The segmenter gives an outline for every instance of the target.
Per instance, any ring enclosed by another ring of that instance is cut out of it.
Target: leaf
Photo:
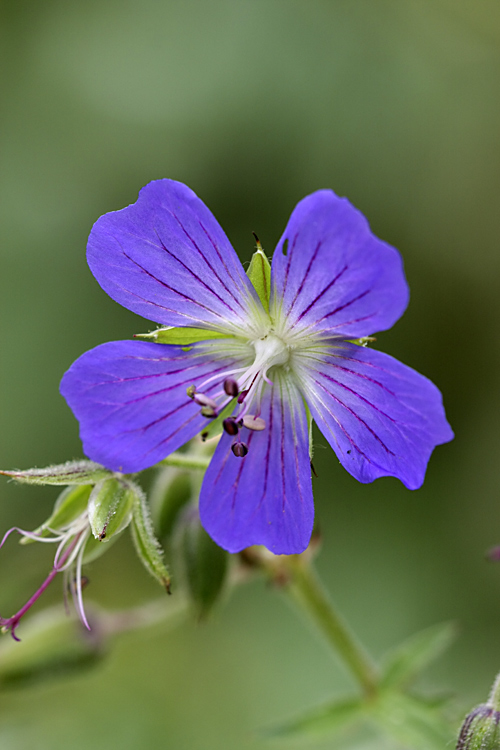
[[[257,251],[253,254],[247,274],[259,297],[266,312],[269,312],[269,305],[271,285],[271,267],[269,261],[263,251],[259,241],[257,241]]]
[[[224,338],[233,338],[230,334],[222,332],[205,329],[190,327],[164,327],[146,334],[135,334],[134,338],[150,341],[162,344],[183,345],[187,345],[201,341]]]
[[[300,717],[271,728],[265,732],[266,736],[276,738],[295,738],[333,734],[340,731],[364,717],[366,713],[365,703],[359,697],[340,700],[309,712]]]
[[[395,739],[411,750],[442,750],[453,745],[453,741],[456,739],[454,731],[448,723],[443,720],[439,712],[418,698],[407,694],[387,692],[372,706],[372,714],[375,720]]]
[[[0,470],[0,474],[7,476],[19,482],[38,485],[65,485],[94,484],[106,477],[112,476],[112,473],[100,465],[91,461],[83,460],[78,461],[70,461],[63,464],[50,466],[42,469],[34,468],[23,471],[15,470],[10,471]]]
[[[455,623],[447,622],[432,626],[414,635],[398,646],[386,656],[385,663],[383,667],[382,687],[405,687],[415,679],[421,671],[441,655],[451,644],[456,639],[457,629]]]
[[[163,559],[163,551],[154,533],[149,507],[147,503],[146,497],[140,488],[134,485],[134,497],[132,523],[131,525],[132,535],[138,556],[148,572],[170,593],[170,576]]]

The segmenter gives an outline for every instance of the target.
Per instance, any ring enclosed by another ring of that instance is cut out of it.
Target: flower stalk
[[[259,555],[256,561],[276,583],[282,585],[284,590],[315,625],[347,667],[356,680],[367,699],[373,699],[377,694],[379,682],[377,668],[344,619],[336,609],[313,567],[310,560],[310,554],[306,552],[300,555],[281,556]]]

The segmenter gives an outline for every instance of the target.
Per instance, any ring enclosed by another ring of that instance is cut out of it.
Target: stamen
[[[201,412],[202,415],[207,418],[213,418],[217,416],[217,409],[209,405],[207,405],[202,407]]]
[[[228,435],[234,436],[238,434],[239,430],[239,426],[234,417],[229,417],[223,421],[223,428]]]
[[[237,381],[232,378],[227,378],[224,382],[224,390],[227,395],[234,398],[239,395],[239,389]]]
[[[243,403],[250,389],[242,390],[238,397],[237,402],[239,404]]]
[[[245,443],[241,442],[235,442],[231,447],[233,453],[236,457],[240,457],[242,458],[246,456],[248,452],[248,447]]]
[[[265,421],[260,417],[253,415],[247,414],[242,418],[243,426],[247,428],[254,431],[261,431],[265,429],[266,425]]]
[[[193,399],[197,404],[203,407],[210,407],[214,410],[218,409],[217,408],[217,403],[211,398],[200,392],[196,392]]]

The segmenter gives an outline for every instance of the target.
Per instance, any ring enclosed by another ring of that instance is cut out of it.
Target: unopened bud
[[[88,509],[89,521],[94,537],[100,541],[108,540],[128,526],[132,517],[133,492],[125,481],[114,478],[102,480],[95,486],[89,498]]]
[[[227,395],[234,398],[234,397],[238,396],[239,390],[237,381],[231,378],[227,378],[224,382],[224,390]]]
[[[456,750],[500,750],[500,713],[489,705],[483,704],[474,709],[465,720],[461,730],[457,745]]]
[[[489,698],[488,702],[477,707],[467,716],[462,726],[458,740],[456,750],[500,750],[500,675],[496,680]]]
[[[190,473],[169,467],[167,467],[159,473],[151,490],[150,497],[150,503],[157,533],[159,538],[162,543],[169,541],[180,512],[193,495],[193,488]]]
[[[235,442],[231,447],[233,454],[237,457],[244,457],[247,455],[248,451],[248,447],[245,443],[241,442]]]
[[[192,507],[187,510],[179,525],[179,552],[186,584],[193,605],[200,619],[206,617],[222,594],[227,573],[229,558],[228,553],[217,545],[201,526],[197,509]]]

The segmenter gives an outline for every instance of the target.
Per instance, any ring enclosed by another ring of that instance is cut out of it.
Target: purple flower
[[[134,205],[101,217],[94,226],[88,242],[88,263],[99,284],[116,301],[136,313],[165,326],[188,328],[186,346],[127,340],[104,344],[79,357],[62,379],[61,391],[78,419],[86,455],[116,472],[133,473],[155,464],[199,433],[235,397],[234,418],[225,419],[224,431],[204,479],[200,497],[200,517],[205,528],[218,544],[232,552],[260,543],[276,554],[300,553],[307,545],[314,525],[309,446],[310,420],[314,419],[343,466],[362,483],[387,475],[398,477],[410,490],[420,487],[432,449],[454,437],[444,415],[440,392],[429,380],[385,354],[358,345],[351,341],[391,327],[407,307],[408,290],[399,253],[371,233],[367,221],[348,201],[325,189],[312,194],[297,204],[273,257],[270,290],[256,291],[219,224],[198,197],[184,185],[167,179],[147,184]]]

